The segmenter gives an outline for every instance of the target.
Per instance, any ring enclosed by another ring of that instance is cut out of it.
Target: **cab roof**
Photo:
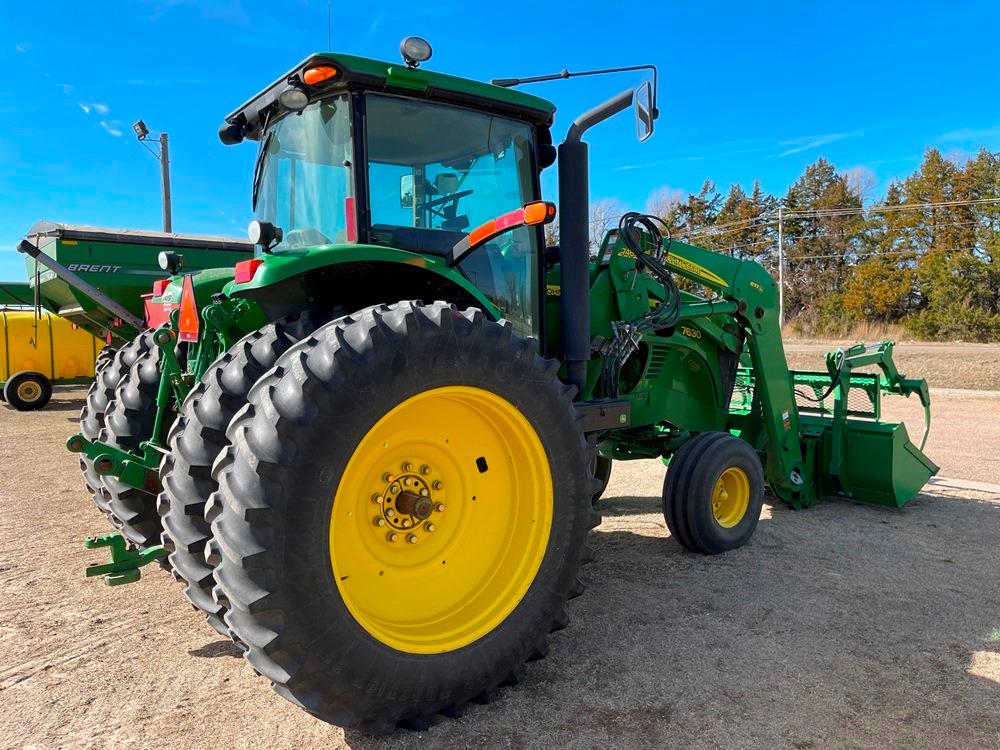
[[[412,97],[459,104],[519,118],[543,126],[550,126],[556,107],[551,102],[527,93],[478,81],[406,66],[402,63],[391,63],[334,52],[319,52],[311,55],[227,116],[226,123],[242,125],[245,137],[258,139],[261,125],[270,109],[278,107],[277,98],[293,78],[301,81],[305,70],[314,66],[331,65],[340,72],[334,80],[306,89],[317,95],[338,92],[350,87],[398,93]]]

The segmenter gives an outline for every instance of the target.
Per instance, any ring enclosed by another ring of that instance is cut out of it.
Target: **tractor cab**
[[[225,143],[233,143],[248,138],[260,142],[253,183],[253,203],[262,245],[266,253],[298,255],[369,245],[413,254],[455,269],[473,287],[480,291],[522,334],[538,337],[541,325],[542,227],[523,224],[456,258],[453,251],[476,227],[540,199],[539,172],[555,157],[548,130],[555,107],[540,98],[496,86],[403,66],[330,53],[312,56],[229,116],[219,135]]]

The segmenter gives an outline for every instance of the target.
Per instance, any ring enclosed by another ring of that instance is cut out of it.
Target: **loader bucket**
[[[930,427],[930,394],[925,380],[907,378],[897,371],[892,356],[893,342],[882,342],[871,346],[861,344],[827,354],[827,371],[790,371],[802,437],[815,457],[812,463],[814,486],[819,497],[837,495],[872,504],[900,508],[913,499],[939,467],[922,452]],[[882,394],[918,398],[923,408],[924,426],[919,447],[911,442],[905,424],[882,422]],[[752,373],[742,370],[738,373],[731,410],[739,414],[748,410],[747,393],[736,394],[742,388],[750,393],[751,405],[754,381]],[[855,371],[865,367],[870,371]]]
[[[845,425],[846,445],[839,477],[840,490],[836,493],[863,502],[900,508],[915,497],[930,478],[937,473],[938,467],[910,441],[905,425],[848,419]]]

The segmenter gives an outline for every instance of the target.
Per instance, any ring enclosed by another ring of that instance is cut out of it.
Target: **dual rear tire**
[[[540,358],[534,344],[475,310],[461,312],[448,304],[401,303],[368,309],[329,323],[289,348],[251,389],[222,439],[219,413],[211,418],[212,446],[220,450],[209,475],[208,417],[192,418],[199,410],[194,391],[171,438],[174,465],[164,464],[162,511],[176,569],[190,575],[188,596],[245,646],[247,659],[282,695],[323,720],[379,735],[399,725],[422,729],[436,713],[457,716],[469,701],[488,701],[500,686],[518,682],[526,662],[545,655],[547,634],[566,625],[565,600],[581,592],[577,569],[589,555],[583,540],[598,520],[592,510],[594,449],[585,442],[572,403],[573,391],[557,379],[557,363]],[[199,501],[211,526],[209,535],[198,521]],[[187,568],[200,553],[207,565]],[[199,487],[181,473],[181,461]],[[214,481],[219,487],[205,502]]]

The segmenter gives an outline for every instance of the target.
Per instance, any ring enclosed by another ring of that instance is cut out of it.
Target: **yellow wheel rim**
[[[341,597],[357,622],[377,640],[395,649],[412,653],[437,653],[462,648],[497,628],[519,603],[531,585],[544,557],[552,522],[553,486],[546,453],[533,427],[513,405],[493,393],[473,387],[455,386],[432,389],[403,401],[375,424],[357,447],[342,476],[334,500],[329,533],[331,564]]]
[[[722,472],[715,485],[712,498],[712,508],[714,516],[719,525],[725,528],[731,528],[739,524],[745,515],[749,506],[750,490],[749,480],[745,472],[737,467],[731,467]]]
[[[17,395],[20,400],[26,403],[31,403],[35,401],[40,397],[41,389],[36,383],[30,381],[26,381],[19,384],[16,390]]]

